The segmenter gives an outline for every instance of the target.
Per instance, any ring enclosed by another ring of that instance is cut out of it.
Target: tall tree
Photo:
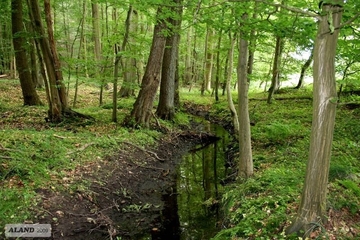
[[[248,18],[248,13],[243,13],[241,20],[242,20],[240,33],[239,50],[238,67],[237,71],[238,81],[238,92],[239,126],[239,177],[247,178],[253,175],[253,161],[252,156],[251,135],[249,114],[248,105],[248,90],[249,86],[247,74],[248,72],[248,51],[249,53],[248,35],[245,29],[245,25]]]
[[[120,97],[129,97],[135,95],[135,90],[134,86],[135,86],[138,78],[137,59],[133,56],[123,59],[123,74],[124,78],[118,95]],[[135,42],[136,40],[135,35],[137,34],[138,24],[138,12],[134,9],[132,8],[131,18],[129,23],[128,38],[126,42],[126,49],[123,50],[131,50],[131,44]]]
[[[273,95],[280,87],[280,69],[284,44],[284,39],[280,36],[276,36],[276,43],[274,57],[272,72],[271,87],[270,85],[268,96],[267,103],[271,103]]]
[[[50,108],[48,112],[48,117],[49,121],[54,122],[61,122],[65,114],[70,112],[70,108],[69,108],[64,84],[62,78],[58,78],[60,75],[55,72],[60,71],[62,69],[57,69],[55,65],[56,60],[55,60],[49,41],[48,37],[46,37],[45,31],[42,20],[38,0],[28,0],[27,2],[30,10],[30,14],[34,29],[37,36],[36,39],[39,43],[43,58],[46,68],[49,84],[49,94],[50,92],[49,104]],[[52,15],[47,11],[48,18]],[[52,50],[56,52],[55,48]]]
[[[227,66],[226,83],[226,93],[227,99],[231,114],[234,126],[235,135],[238,140],[239,136],[239,123],[238,114],[232,98],[231,87],[231,83],[233,68],[233,60],[235,47],[236,39],[236,35],[232,36],[231,31],[229,34],[230,43],[230,47],[228,51],[228,58],[227,56],[228,62]]]
[[[172,120],[174,116],[175,112],[175,107],[174,103],[175,97],[175,75],[177,66],[178,52],[180,37],[181,18],[182,10],[182,0],[173,0],[174,6],[170,8],[173,16],[172,16],[166,20],[169,24],[169,34],[166,38],[166,46],[164,52],[162,67],[161,80],[159,102],[157,108],[156,114],[162,119],[167,120]]]
[[[212,51],[213,51],[213,37],[214,33],[212,28],[208,23],[205,41],[204,65],[203,70],[204,68],[204,78],[201,90],[201,94],[203,95],[205,91],[211,92],[211,89],[212,73],[213,69],[213,65],[214,55]]]
[[[313,98],[313,117],[309,155],[306,172],[305,181],[297,216],[290,227],[285,232],[289,234],[303,230],[304,237],[309,235],[316,226],[325,222],[327,188],[329,168],[330,164],[331,150],[335,120],[336,105],[337,101],[334,63],[340,23],[342,15],[343,0],[336,0],[332,1],[320,1],[321,9],[320,20],[318,24],[318,33],[315,41],[314,54],[313,75],[314,79]]]
[[[26,44],[27,40],[26,39],[25,32],[23,26],[23,9],[22,0],[12,0],[11,4],[12,10],[11,18],[12,20],[13,45],[14,46],[15,54],[17,69],[19,73],[20,82],[23,96],[24,105],[40,105],[41,103],[40,99],[35,89],[35,84],[33,83],[27,57]]]
[[[142,80],[141,87],[140,91],[134,104],[130,115],[126,117],[124,121],[124,125],[135,127],[136,126],[142,126],[149,127],[151,119],[153,115],[152,108],[153,110],[153,104],[160,81],[160,75],[166,41],[165,33],[167,28],[164,19],[162,7],[160,6],[157,11],[156,23],[154,29],[152,44],[149,57],[147,63],[145,73]]]
[[[113,105],[112,120],[113,122],[117,122],[117,94],[118,74],[118,69],[122,59],[121,52],[124,52],[127,43],[129,38],[130,25],[132,16],[133,14],[133,10],[132,5],[129,5],[129,10],[128,8],[127,16],[125,22],[125,32],[122,44],[123,45],[119,46],[116,43],[114,46],[115,59],[114,68],[113,97]],[[116,18],[116,9],[114,9],[113,16],[115,20]],[[123,70],[126,71],[126,69]]]
[[[298,82],[297,87],[296,85],[295,89],[300,89],[303,85],[303,83],[306,71],[310,66],[313,60],[313,50],[312,50],[310,55],[309,56],[309,57],[305,62],[301,68],[300,76]]]
[[[91,4],[92,8],[92,16],[93,30],[94,46],[94,50],[96,66],[95,75],[97,79],[102,79],[100,85],[100,91],[99,104],[102,105],[103,99],[103,95],[104,83],[102,75],[101,77],[102,67],[101,43],[100,20],[100,16],[98,3],[93,0]]]

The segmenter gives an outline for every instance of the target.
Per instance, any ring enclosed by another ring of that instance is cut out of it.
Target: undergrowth
[[[306,97],[311,96],[311,92],[307,91],[291,92],[280,96],[293,98],[286,100],[275,100],[269,106],[264,100],[267,94],[261,93],[251,93],[249,107],[252,136],[252,142],[255,173],[253,177],[243,182],[238,182],[227,185],[222,200],[224,215],[222,229],[213,239],[219,240],[232,239],[298,239],[298,236],[286,236],[284,231],[296,214],[301,194],[308,155],[312,116],[312,101]],[[359,218],[360,210],[360,164],[358,160],[359,153],[360,119],[360,109],[349,109],[339,106],[337,113],[329,178],[328,209],[329,213],[327,226],[322,226],[323,232],[319,235],[319,239],[351,239],[360,232]],[[219,103],[214,103],[212,108],[212,116],[223,119],[229,119],[229,112],[226,102],[223,98]],[[237,98],[235,94],[233,98],[235,103]],[[208,96],[209,102],[212,97]],[[302,97],[296,100],[297,96]],[[192,97],[191,100],[197,102]]]
[[[65,121],[59,124],[52,124],[45,121],[47,106],[23,107],[19,83],[15,81],[3,80],[0,84],[0,88],[2,92],[0,99],[0,195],[1,202],[0,213],[0,226],[10,223],[19,223],[33,219],[33,214],[39,200],[36,193],[44,188],[55,192],[80,188],[86,189],[89,183],[81,180],[81,173],[78,169],[87,167],[96,162],[104,161],[106,157],[115,153],[124,140],[140,146],[149,145],[154,145],[162,133],[148,129],[135,130],[124,128],[117,124],[111,122],[111,110],[106,107],[111,100],[111,95],[105,95],[105,104],[102,108],[98,106],[97,95],[91,94],[94,88],[83,86],[79,99],[83,99],[74,110],[92,116],[96,121],[76,122],[69,122]],[[135,99],[125,99],[120,101],[118,114],[120,122],[129,111]],[[43,90],[38,90],[39,95],[45,103]]]
[[[47,107],[22,107],[22,102],[19,85],[16,81],[1,81],[0,88],[2,94],[0,98],[0,179],[1,183],[0,196],[2,200],[0,210],[0,225],[28,220],[32,218],[32,209],[37,207],[37,190],[45,187],[57,191],[70,187],[63,184],[62,179],[71,177],[76,178],[76,169],[102,160],[116,151],[122,141],[131,141],[140,146],[154,144],[161,134],[156,131],[143,129],[133,130],[123,128],[118,124],[111,123],[111,94],[105,95],[105,104],[99,108],[96,94],[92,94],[94,88],[82,86],[82,90],[75,110],[94,117],[95,121],[77,125],[72,124],[52,125],[44,122]],[[292,239],[284,234],[284,230],[296,213],[304,179],[308,154],[312,112],[312,101],[308,99],[276,100],[270,105],[261,99],[265,97],[265,93],[250,93],[250,118],[252,122],[252,138],[255,175],[246,181],[227,185],[222,198],[224,217],[221,230],[214,238],[219,240],[226,239]],[[358,221],[360,201],[360,165],[359,160],[360,110],[338,107],[329,180],[328,209],[337,213],[338,219],[329,214],[329,220],[336,228],[328,229],[324,236],[329,238],[334,235],[339,239],[346,239],[351,231],[359,233],[360,229]],[[194,91],[189,93],[187,89],[180,94],[183,101],[210,106],[211,115],[224,120],[231,121],[225,97],[220,95],[220,102],[215,103],[211,95],[200,96],[200,92]],[[189,119],[186,114],[178,112],[173,123],[159,121],[162,125],[171,130],[179,126],[189,125]],[[134,98],[119,101],[118,105],[119,123],[131,109]],[[310,95],[309,91],[301,91],[297,93],[286,93],[291,97]],[[79,186],[71,186],[71,188],[86,188],[86,182]],[[41,96],[44,100],[44,93],[40,91]]]

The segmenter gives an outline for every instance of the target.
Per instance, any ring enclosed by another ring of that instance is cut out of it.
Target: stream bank
[[[181,133],[166,135],[160,140],[157,149],[144,149],[128,144],[121,144],[118,153],[105,159],[79,168],[75,170],[77,178],[70,182],[68,178],[63,179],[64,190],[38,189],[38,193],[41,198],[41,203],[35,212],[37,216],[35,222],[50,223],[52,227],[52,239],[71,240],[69,239],[86,240],[116,239],[118,236],[122,239],[141,239],[145,233],[151,232],[155,234],[164,233],[163,222],[158,220],[162,218],[161,211],[166,208],[163,200],[173,185],[177,170],[177,164],[181,161],[181,157],[196,145],[213,142],[218,139],[215,135],[204,132],[185,131]],[[74,189],[70,187],[77,181],[87,182],[88,186]]]

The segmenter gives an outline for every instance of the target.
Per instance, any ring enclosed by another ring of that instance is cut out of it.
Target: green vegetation
[[[36,192],[44,187],[55,191],[85,189],[89,183],[79,181],[79,169],[103,160],[115,152],[122,141],[132,141],[140,146],[154,144],[161,133],[148,129],[127,129],[111,122],[110,94],[101,108],[97,106],[96,97],[88,93],[94,89],[90,86],[84,87],[84,91],[80,96],[77,111],[94,117],[96,121],[86,120],[78,124],[64,123],[56,125],[45,122],[46,107],[21,107],[21,99],[17,99],[20,88],[15,82],[5,80],[0,82],[0,87],[6,94],[0,99],[1,121],[0,169],[1,183],[0,197],[3,201],[0,210],[0,225],[10,222],[21,222],[34,218],[32,209],[36,208],[39,201]],[[309,143],[312,100],[301,98],[309,95],[309,89],[296,93],[292,92],[274,96],[293,98],[288,100],[276,100],[270,105],[260,99],[265,98],[265,93],[250,93],[250,102],[250,118],[253,123],[252,132],[255,176],[243,182],[237,182],[226,186],[223,194],[224,228],[214,239],[285,239],[284,228],[290,224],[291,216],[295,216],[304,179]],[[329,223],[339,227],[321,233],[325,236],[335,236],[345,239],[349,231],[359,232],[360,225],[354,220],[359,212],[360,186],[360,164],[357,159],[358,153],[360,128],[358,124],[360,116],[360,109],[349,110],[345,107],[338,107],[331,165],[329,176]],[[203,109],[208,109],[213,117],[222,120],[231,121],[224,95],[216,104],[209,95],[199,97],[198,93],[181,91],[182,102],[189,102],[201,105]],[[188,113],[178,112],[173,123],[169,123],[159,120],[161,125],[174,130],[179,126],[189,126]],[[130,98],[119,101],[119,119],[123,118],[128,112],[135,99]]]
[[[297,210],[303,185],[308,154],[310,133],[311,132],[312,104],[311,99],[301,99],[309,96],[312,90],[302,90],[298,92],[288,92],[274,97],[289,98],[289,100],[276,100],[270,105],[258,99],[265,98],[265,93],[251,93],[249,98],[254,100],[250,100],[250,119],[256,125],[252,127],[252,134],[255,176],[243,182],[237,182],[226,186],[222,199],[224,214],[223,230],[216,235],[215,239],[297,239],[297,237],[285,236],[284,230],[290,223]],[[358,160],[359,136],[360,128],[358,124],[360,116],[360,109],[350,110],[345,107],[340,106],[337,111],[336,123],[329,179],[328,216],[329,226],[337,226],[324,231],[319,235],[327,237],[334,236],[340,239],[347,239],[350,235],[350,231],[359,232],[360,226],[356,219],[360,204],[359,198],[360,170],[360,164]],[[227,106],[222,99],[220,103],[214,103],[210,108],[214,117],[222,119],[229,119]],[[207,99],[208,103],[212,101],[209,97],[201,97],[199,104]],[[197,101],[190,96],[191,101]],[[350,98],[343,101],[352,101]],[[184,98],[188,99],[187,94]]]
[[[1,80],[0,87],[4,92],[0,99],[0,113],[1,117],[0,124],[0,196],[2,200],[0,210],[0,225],[3,226],[7,223],[20,222],[33,219],[32,211],[36,206],[38,201],[36,192],[43,188],[57,192],[63,190],[70,190],[84,188],[90,183],[78,181],[81,177],[81,170],[94,163],[104,161],[105,157],[115,153],[123,141],[131,142],[140,146],[155,144],[161,133],[150,129],[132,130],[123,128],[118,125],[111,123],[111,110],[96,106],[97,95],[92,96],[85,90],[94,90],[90,86],[86,87],[80,99],[78,111],[94,117],[95,121],[87,120],[80,122],[63,122],[59,124],[45,123],[46,107],[23,107],[20,97],[20,85],[14,81]],[[123,117],[129,110],[134,99],[120,101],[119,106],[123,106],[119,111],[119,117]]]
[[[254,177],[242,183],[238,183],[228,186],[223,198],[225,214],[225,223],[228,228],[220,232],[214,239],[285,239],[283,230],[289,224],[297,209],[305,174],[305,168],[308,156],[309,140],[311,124],[311,100],[284,100],[275,102],[276,104],[268,105],[264,102],[258,103],[251,102],[251,106],[257,103],[255,113],[257,121],[256,125],[252,127],[253,136],[254,163],[256,170]],[[345,239],[352,227],[359,231],[360,225],[352,219],[355,215],[343,215],[342,219],[331,216],[330,212],[348,212],[357,213],[359,209],[359,179],[360,165],[357,158],[359,143],[357,132],[360,128],[358,124],[360,110],[351,111],[340,107],[337,112],[336,125],[331,163],[328,205],[329,209],[329,224],[340,226],[341,229],[332,228],[332,231],[323,233],[326,237],[333,236]],[[286,239],[291,239],[288,235]]]

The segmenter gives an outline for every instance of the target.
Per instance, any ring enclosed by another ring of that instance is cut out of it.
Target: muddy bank
[[[181,156],[197,144],[216,141],[216,137],[207,133],[187,131],[176,135],[167,135],[160,140],[156,149],[143,148],[127,142],[121,143],[117,154],[101,161],[77,170],[78,178],[89,183],[89,187],[85,189],[73,189],[69,191],[51,191],[42,189],[38,191],[42,198],[41,209],[37,214],[39,223],[52,223],[53,239],[70,239],[83,240],[115,239],[120,236],[124,239],[139,239],[146,234],[163,238],[167,234],[162,227],[161,211],[164,209],[162,196],[168,194],[173,182],[173,176],[176,171],[176,166],[181,159]]]

